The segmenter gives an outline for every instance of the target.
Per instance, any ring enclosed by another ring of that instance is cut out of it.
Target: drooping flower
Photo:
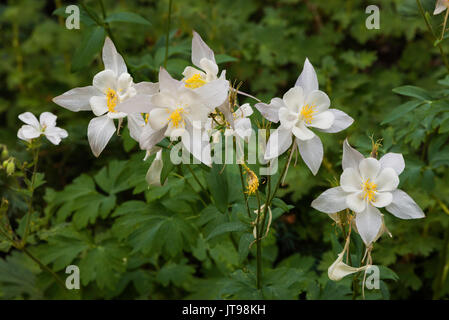
[[[358,272],[363,271],[370,267],[370,265],[366,265],[361,267],[353,267],[343,262],[344,254],[347,252],[350,241],[350,237],[348,237],[346,241],[345,246],[341,253],[339,253],[337,259],[333,263],[328,269],[328,275],[329,279],[335,281],[339,281],[348,275]]]
[[[37,138],[42,135],[45,135],[46,137],[52,144],[57,145],[61,142],[61,140],[68,137],[67,131],[63,129],[56,126],[56,122],[57,116],[49,112],[43,112],[40,116],[38,121],[36,117],[30,112],[26,112],[19,115],[18,118],[26,124],[21,127],[18,131],[17,135],[19,139],[30,142],[33,139]]]
[[[96,117],[91,120],[88,126],[88,140],[93,153],[97,158],[102,152],[116,130],[114,119],[118,119],[120,121],[127,116],[126,110],[118,112],[117,107],[123,102],[139,93],[148,94],[157,91],[157,85],[149,82],[133,83],[133,79],[127,71],[127,68],[123,58],[117,51],[112,41],[107,37],[103,47],[102,56],[105,69],[94,76],[92,86],[81,87],[70,90],[59,96],[52,99],[55,103],[67,109],[75,112],[82,111],[92,111]],[[138,115],[134,115],[129,127],[131,135],[134,139],[138,139],[139,133],[133,125],[138,119]]]
[[[384,208],[396,217],[403,219],[416,219],[424,217],[424,213],[411,197],[403,191],[397,188],[399,184],[399,176],[405,168],[405,163],[401,154],[395,153],[387,153],[380,160],[370,157],[366,158],[356,150],[354,150],[345,139],[343,150],[342,166],[344,170],[340,178],[340,186],[329,189],[312,202],[312,207],[324,213],[333,214],[348,208],[356,214],[355,221],[357,230],[367,247],[380,236],[384,229],[383,215],[378,208]]]
[[[322,132],[335,133],[344,130],[353,123],[353,119],[343,112],[336,109],[329,109],[330,105],[330,101],[325,92],[318,90],[318,82],[316,72],[307,58],[303,69],[294,86],[284,94],[283,99],[277,98],[273,98],[269,104],[261,103],[255,104],[256,107],[266,119],[275,123],[280,122],[278,129],[270,136],[265,154],[265,159],[269,160],[277,157],[286,151],[292,144],[294,136],[294,141],[298,146],[299,151],[304,161],[314,175],[318,172],[323,156],[323,147],[320,138],[310,129],[312,128]]]
[[[437,15],[446,10],[449,8],[449,0],[437,0],[434,12],[432,13],[435,15]]]

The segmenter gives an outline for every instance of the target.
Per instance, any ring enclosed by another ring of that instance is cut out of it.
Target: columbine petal
[[[160,130],[155,130],[148,125],[144,127],[140,136],[139,142],[141,150],[150,150],[165,137],[164,133],[165,131],[165,127]]]
[[[145,82],[146,81],[135,84],[134,85],[135,90],[136,88],[137,94],[155,95],[159,90],[159,83]]]
[[[374,198],[371,202],[373,205],[379,208],[385,207],[391,203],[393,198],[392,194],[389,192],[376,192]]]
[[[312,139],[303,141],[305,140],[296,139],[296,144],[297,142],[299,152],[302,158],[311,171],[313,175],[316,175],[320,167],[323,157],[323,146],[321,141],[319,137],[315,135]]]
[[[129,73],[123,73],[118,77],[117,82],[117,90],[119,95],[121,95],[126,92],[131,85],[132,85],[133,79]]]
[[[42,133],[34,127],[30,125],[23,125],[19,130],[17,135],[19,139],[27,141],[35,138],[39,137]]]
[[[212,162],[211,154],[211,150],[209,140],[203,139],[209,136],[203,135],[202,132],[197,132],[200,130],[194,128],[190,126],[187,126],[182,134],[181,141],[183,145],[190,154],[198,160],[208,166],[211,166]]]
[[[199,96],[203,103],[207,106],[212,110],[217,107],[221,105],[227,99],[228,95],[229,85],[229,81],[222,79],[217,79],[206,84],[196,89],[195,88],[195,93]]]
[[[150,113],[149,118],[149,123],[154,130],[159,130],[166,126],[169,121],[169,117],[170,115],[167,111],[167,109],[158,108],[154,108]]]
[[[264,156],[265,160],[270,160],[277,157],[283,153],[291,146],[292,142],[292,138],[291,131],[279,127],[276,131],[271,134],[267,143],[266,150]]]
[[[402,154],[396,153],[387,153],[379,160],[382,168],[392,168],[396,171],[397,175],[400,175],[403,171],[405,167],[405,163]]]
[[[292,133],[296,136],[297,139],[302,140],[309,140],[314,138],[316,136],[315,135],[311,130],[306,127],[303,121],[299,121],[292,129]]]
[[[363,193],[361,192],[355,192],[357,193],[352,193],[346,196],[346,204],[349,209],[357,213],[361,212],[365,209],[367,205],[369,206],[363,197]]]
[[[292,112],[298,113],[300,109],[303,106],[304,102],[304,95],[302,87],[293,87],[286,92],[283,97],[283,100],[288,109]]]
[[[319,85],[316,73],[313,67],[308,58],[306,58],[303,69],[294,86],[298,86],[302,87],[306,96],[311,92],[315,90],[318,90],[319,86]]]
[[[449,8],[447,6],[445,3],[447,3],[447,0],[439,0],[436,2],[436,6],[435,9],[433,13],[435,15],[437,15]]]
[[[200,68],[206,72],[206,76],[210,78],[206,80],[215,80],[219,70],[218,67],[218,65],[213,61],[207,58],[202,58],[200,61]]]
[[[377,191],[383,192],[384,191],[392,191],[396,189],[399,184],[399,178],[395,170],[391,168],[384,168],[380,173],[373,181],[376,185],[377,187]]]
[[[334,121],[331,127],[327,129],[320,129],[320,131],[328,133],[336,133],[341,131],[349,127],[354,121],[354,119],[349,116],[344,112],[340,110],[334,109],[329,109],[329,111],[333,113],[334,117]]]
[[[102,115],[104,116],[94,118],[89,122],[88,129],[88,138],[91,149],[94,155],[98,157],[104,149],[110,139],[115,131],[115,126],[113,120],[106,115]]]
[[[392,192],[393,196],[392,203],[386,207],[386,210],[397,217],[403,219],[416,219],[425,217],[424,213],[421,209],[416,203],[408,194],[401,190],[399,189]]]
[[[109,88],[110,89],[116,90],[116,75],[113,70],[106,69],[96,74],[93,79],[93,86],[105,94]]]
[[[36,128],[40,128],[40,125],[36,117],[30,112],[27,112],[20,114],[18,117],[21,121],[31,126]]]
[[[92,111],[96,116],[101,116],[108,111],[107,103],[107,99],[106,96],[94,96],[90,98],[90,103]]]
[[[196,66],[201,68],[201,67],[200,63],[201,59],[206,58],[216,63],[214,55],[214,53],[202,39],[198,33],[194,31],[193,30],[192,47],[192,63]]]
[[[273,98],[270,103],[270,104],[261,103],[257,103],[255,106],[260,113],[261,113],[263,117],[270,121],[275,123],[279,122],[279,111],[282,107],[286,107],[286,106],[282,99],[278,98]]]
[[[305,104],[309,106],[313,106],[315,112],[320,113],[329,109],[330,105],[330,100],[326,93],[323,92],[318,90],[317,90],[310,92],[307,96],[305,100]]]
[[[363,212],[357,213],[356,218],[356,222],[357,230],[361,237],[364,242],[367,246],[371,244],[378,234],[382,226],[382,215],[378,209],[371,205],[367,205],[365,210]]]
[[[173,79],[169,73],[163,68],[161,67],[159,71],[159,85],[160,91],[165,92],[175,92],[177,91],[179,87],[183,85],[180,81]]]
[[[359,168],[359,164],[364,158],[364,156],[358,151],[350,146],[347,139],[345,139],[343,147],[342,166],[343,170],[345,170],[348,168],[355,168],[357,171]]]
[[[40,115],[39,120],[41,127],[54,127],[56,126],[56,122],[57,116],[53,114],[50,112],[44,112]]]
[[[361,191],[362,187],[362,180],[359,173],[359,171],[352,167],[348,167],[350,168],[345,169],[342,174],[340,178],[340,184],[344,191],[349,192],[356,192]]]
[[[328,275],[329,279],[335,281],[339,281],[348,275],[358,272],[363,271],[369,267],[370,266],[365,266],[357,268],[348,265],[343,262],[343,258],[346,251],[346,249],[344,249],[338,256],[336,261],[328,268]]]
[[[92,96],[97,96],[102,93],[96,88],[92,86],[83,87],[75,88],[66,92],[63,94],[53,98],[53,102],[69,110],[74,112],[83,111],[90,111],[91,109],[90,103],[89,101]]]
[[[369,158],[363,159],[359,164],[359,171],[361,176],[364,181],[368,179],[372,181],[376,178],[380,170],[380,164],[378,160],[374,158],[370,157]]]
[[[307,125],[313,127],[320,129],[329,129],[332,125],[334,121],[334,115],[332,112],[328,111],[324,111],[314,116],[311,122],[311,123]]]
[[[61,128],[55,127],[50,127],[46,129],[44,133],[46,137],[49,141],[55,145],[58,145],[61,141],[63,138],[67,138],[69,136],[68,135],[67,131]]]
[[[153,95],[145,94],[138,94],[134,96],[127,99],[116,106],[115,110],[129,114],[134,113],[148,113],[156,107],[156,105],[152,103],[152,99]]]
[[[282,127],[286,129],[292,129],[298,120],[298,116],[290,111],[288,108],[283,107],[279,110],[279,114],[278,116]]]
[[[161,186],[160,180],[161,174],[163,167],[162,154],[162,150],[159,150],[156,155],[156,156],[148,170],[146,176],[146,180],[149,185],[160,186]]]
[[[346,201],[346,197],[347,193],[340,187],[336,187],[329,189],[324,192],[316,199],[310,205],[315,209],[322,212],[329,214],[335,213],[343,210],[347,208]]]
[[[128,123],[128,127],[130,134],[130,135],[135,141],[139,142],[141,134],[145,125],[145,121],[142,115],[138,113],[133,113],[135,114],[129,114],[127,118]]]
[[[123,73],[127,73],[127,68],[123,58],[117,51],[114,44],[109,37],[106,37],[102,53],[102,57],[105,69],[109,69],[113,71],[118,77]]]

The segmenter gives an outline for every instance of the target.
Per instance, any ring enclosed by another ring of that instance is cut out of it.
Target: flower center
[[[315,106],[304,105],[302,109],[300,114],[306,123],[311,124],[313,117],[316,112],[314,109],[315,109]]]
[[[171,121],[173,127],[178,128],[182,125],[180,124],[185,124],[185,122],[183,119],[181,114],[185,111],[184,110],[183,108],[178,108],[170,114],[169,118],[169,122]]]
[[[207,83],[205,80],[203,80],[200,74],[194,74],[193,76],[185,80],[185,86],[193,89],[198,88],[202,86]]]
[[[368,199],[371,203],[371,201],[375,201],[375,193],[377,190],[377,186],[375,183],[371,182],[370,183],[370,179],[367,179],[363,184],[362,182],[363,192],[363,199]]]
[[[116,112],[115,109],[114,109],[117,104],[118,100],[118,97],[116,93],[117,92],[110,88],[109,87],[106,93],[107,99],[107,105],[109,112]]]

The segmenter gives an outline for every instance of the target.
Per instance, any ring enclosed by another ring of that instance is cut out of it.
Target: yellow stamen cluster
[[[202,79],[201,74],[197,73],[199,74],[195,74],[191,77],[185,80],[185,86],[193,89],[198,88],[202,86],[207,83],[206,81]]]
[[[377,186],[375,183],[371,182],[370,183],[370,179],[367,179],[363,184],[362,182],[363,192],[363,199],[367,199],[370,201],[375,201],[375,193],[377,190]]]
[[[149,113],[146,113],[144,117],[144,120],[147,125],[149,118]]]
[[[185,122],[183,119],[181,114],[184,112],[183,108],[177,108],[170,114],[169,118],[169,122],[171,122],[173,127],[178,128],[182,125],[180,124],[185,124]]]
[[[258,189],[259,185],[259,180],[257,176],[247,165],[243,163],[243,166],[245,170],[245,172],[248,176],[247,177],[247,188],[246,193],[249,195],[255,194]]]
[[[116,112],[115,109],[114,109],[117,104],[118,100],[118,97],[116,93],[117,92],[110,88],[109,87],[106,93],[107,99],[107,105],[109,112]]]
[[[301,114],[306,123],[311,124],[313,117],[316,112],[314,109],[315,109],[315,106],[304,105],[301,111]]]

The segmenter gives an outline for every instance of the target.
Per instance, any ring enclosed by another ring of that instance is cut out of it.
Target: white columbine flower
[[[446,10],[449,8],[449,0],[437,0],[435,9],[433,13],[435,15],[437,15]]]
[[[60,143],[61,139],[69,137],[67,131],[63,129],[56,126],[56,122],[57,116],[49,112],[43,112],[40,116],[38,121],[36,117],[30,112],[26,112],[19,115],[18,118],[26,124],[21,127],[18,131],[17,135],[19,139],[30,142],[33,139],[37,138],[42,135],[45,135],[46,137],[52,144],[57,145]]]
[[[133,79],[127,71],[127,68],[123,58],[117,51],[112,41],[107,37],[103,47],[102,56],[105,69],[94,76],[92,86],[81,87],[73,89],[53,99],[55,103],[74,112],[83,111],[92,111],[96,117],[91,120],[88,126],[88,138],[90,146],[94,155],[98,157],[116,130],[114,119],[124,119],[127,115],[126,110],[118,111],[117,108],[123,102],[139,93],[148,94],[157,91],[157,85],[149,82],[133,83]],[[134,119],[129,123],[130,134],[134,139],[138,139],[140,135],[136,124],[139,120],[140,115],[133,115]]]
[[[265,159],[269,160],[277,157],[286,151],[292,145],[292,135],[294,137],[300,153],[304,161],[314,175],[317,173],[322,161],[323,155],[323,148],[320,138],[310,129],[313,128],[323,132],[334,133],[344,130],[353,123],[353,119],[343,112],[336,109],[329,109],[330,105],[330,100],[326,94],[318,89],[318,82],[316,72],[307,58],[306,58],[303,70],[296,82],[294,87],[284,94],[283,99],[277,98],[272,99],[270,104],[261,103],[255,104],[256,107],[267,120],[274,122],[280,122],[279,128],[270,136],[265,154]]]
[[[397,188],[399,183],[399,176],[405,168],[404,160],[401,154],[395,153],[387,153],[379,160],[371,157],[365,158],[345,140],[343,150],[342,166],[344,170],[340,178],[340,186],[327,190],[311,203],[312,207],[322,212],[333,214],[348,208],[356,214],[355,223],[359,234],[367,246],[377,239],[383,227],[383,216],[378,208],[384,208],[395,216],[402,219],[416,219],[424,217],[424,213],[408,194]]]

